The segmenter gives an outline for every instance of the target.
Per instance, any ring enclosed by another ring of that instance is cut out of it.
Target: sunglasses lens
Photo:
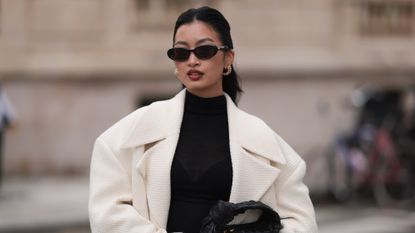
[[[172,48],[168,50],[167,54],[169,58],[175,61],[183,61],[187,60],[190,55],[190,51],[184,48]]]
[[[215,46],[207,45],[203,45],[205,46],[200,46],[194,49],[194,54],[200,59],[209,59],[213,57],[218,52],[218,48]]]
[[[216,55],[219,49],[215,46],[209,45],[203,45],[198,47],[197,46],[194,50],[190,50],[185,48],[172,48],[167,51],[167,54],[169,58],[175,61],[185,61],[189,58],[191,51],[193,51],[197,58],[205,60],[209,59]]]

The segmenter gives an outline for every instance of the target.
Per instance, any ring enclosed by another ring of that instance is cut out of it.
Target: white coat
[[[171,99],[158,102],[139,109],[122,119],[97,138],[92,155],[90,181],[89,214],[92,233],[165,233],[170,203],[170,169],[179,137],[185,99],[185,89]],[[230,97],[226,95],[229,131],[229,140],[233,173],[230,201],[236,203],[249,200],[261,201],[276,210],[282,218],[283,229],[281,233],[317,233],[314,209],[308,194],[308,190],[302,181],[306,169],[304,162],[290,146],[275,133],[261,120],[244,112],[235,106]],[[249,222],[257,216],[253,211],[235,219],[233,223]]]

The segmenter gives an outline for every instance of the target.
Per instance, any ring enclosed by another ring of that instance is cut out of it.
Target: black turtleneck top
[[[232,182],[232,169],[230,153],[228,123],[226,100],[225,96],[221,96],[210,98],[202,98],[194,95],[187,91],[186,95],[184,113],[179,139],[172,164],[171,171],[171,200],[167,226],[167,232],[178,232],[195,233],[199,232],[203,218],[208,215],[209,209],[219,200],[229,201]]]

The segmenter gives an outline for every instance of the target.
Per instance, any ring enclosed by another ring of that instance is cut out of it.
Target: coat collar
[[[171,192],[170,187],[170,173],[171,165],[179,138],[184,109],[185,95],[185,89],[169,100],[156,102],[147,107],[141,109],[136,112],[135,120],[122,146],[124,149],[137,147],[149,144],[153,145],[143,156],[135,166],[142,177],[146,177],[147,201],[151,222],[164,229],[167,223]],[[229,96],[226,95],[229,131],[229,142],[232,162],[233,176],[230,201],[236,203],[249,200],[260,200],[275,181],[280,172],[279,168],[272,166],[269,161],[256,158],[257,156],[265,158],[273,162],[284,164],[285,160],[274,132],[262,121],[238,109]]]
[[[174,97],[168,100],[156,102],[142,109],[144,112],[142,116],[136,120],[130,132],[120,148],[130,148],[151,143],[165,139],[172,135],[176,135],[180,133],[180,129],[184,111],[184,105],[186,93],[185,88]],[[243,111],[238,108],[227,94],[225,94],[227,101],[227,107],[230,143],[238,144],[246,150],[259,155],[277,163],[284,164],[285,159],[281,151],[275,134],[262,120]]]

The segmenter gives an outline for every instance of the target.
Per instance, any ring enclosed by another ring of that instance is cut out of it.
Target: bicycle
[[[329,193],[336,201],[345,202],[355,199],[359,196],[369,193],[380,207],[397,207],[401,208],[409,206],[414,203],[415,197],[415,187],[414,150],[410,145],[408,150],[402,142],[406,142],[407,146],[414,143],[402,133],[396,133],[394,130],[400,116],[393,111],[386,111],[386,114],[379,116],[377,120],[368,120],[367,115],[361,118],[367,118],[360,122],[352,134],[348,135],[347,134],[338,136],[333,144],[328,151],[327,156],[329,171]]]

